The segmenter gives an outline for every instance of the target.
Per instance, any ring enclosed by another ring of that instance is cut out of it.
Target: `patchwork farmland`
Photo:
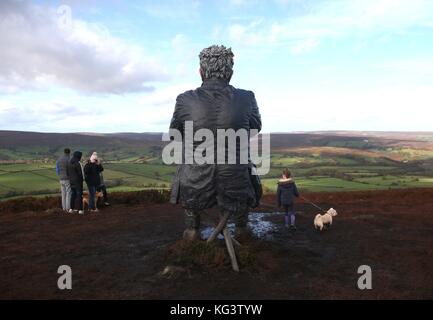
[[[325,133],[271,134],[271,171],[262,177],[265,193],[272,193],[276,191],[276,181],[285,167],[292,171],[301,190],[310,191],[333,191],[374,190],[433,186],[433,133],[394,133],[326,132]],[[68,146],[75,150],[81,150],[86,157],[95,149],[104,160],[104,177],[110,191],[135,191],[149,189],[168,189],[176,168],[162,163],[160,155],[163,147],[160,134],[112,134],[100,135],[78,134],[49,134],[0,131],[0,200],[23,196],[53,195],[60,192],[55,171],[55,160],[61,153],[64,146]]]

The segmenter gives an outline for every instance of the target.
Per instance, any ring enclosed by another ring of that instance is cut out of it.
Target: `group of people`
[[[82,151],[75,151],[71,157],[71,152],[69,148],[64,148],[64,154],[56,161],[56,172],[59,177],[61,187],[62,209],[66,212],[72,213],[77,212],[80,214],[84,214],[83,202],[83,185],[85,180],[88,189],[89,199],[89,208],[90,212],[97,212],[98,210],[96,204],[96,192],[102,192],[104,204],[109,206],[106,188],[102,173],[104,169],[102,165],[102,161],[98,159],[97,152],[94,151],[84,166],[81,163],[82,155]]]

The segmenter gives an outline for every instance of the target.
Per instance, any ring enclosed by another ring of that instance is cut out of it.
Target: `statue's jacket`
[[[232,211],[244,210],[256,203],[255,190],[251,181],[249,170],[251,164],[240,162],[240,154],[239,139],[237,139],[236,156],[236,164],[230,164],[226,163],[222,164],[216,162],[217,154],[217,129],[231,129],[235,130],[244,129],[250,134],[251,129],[261,130],[261,119],[254,92],[235,88],[226,81],[219,79],[204,80],[200,88],[182,93],[177,97],[175,108],[171,122],[170,128],[179,130],[182,134],[183,143],[185,147],[185,121],[192,121],[194,134],[199,129],[206,128],[213,132],[215,156],[215,161],[210,164],[188,164],[184,162],[178,166],[172,185],[170,203],[180,203],[184,208],[192,210],[202,210],[216,205],[222,209]],[[194,150],[203,141],[193,141]],[[228,153],[228,144],[226,143],[225,152]],[[248,140],[248,159],[249,157],[249,138]]]

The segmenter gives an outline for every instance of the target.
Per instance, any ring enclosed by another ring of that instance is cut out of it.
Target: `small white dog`
[[[337,211],[335,209],[331,208],[324,214],[322,216],[321,214],[317,214],[314,219],[314,225],[316,229],[320,229],[321,232],[323,230],[325,226],[331,226],[332,224],[332,217],[336,216],[337,215]]]

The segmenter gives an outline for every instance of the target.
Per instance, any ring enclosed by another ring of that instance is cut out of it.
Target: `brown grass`
[[[0,212],[4,212],[13,213],[29,211],[40,211],[51,210],[55,208],[61,208],[61,198],[58,196],[47,196],[45,197],[24,197],[0,202]],[[169,197],[169,191],[165,190],[141,190],[143,191],[129,192],[118,192],[110,193],[110,199],[113,203],[131,205],[155,203],[164,203],[168,201]]]
[[[228,261],[228,257],[224,247],[221,246],[214,242],[212,243],[208,243],[204,241],[191,241],[179,240],[167,248],[167,261],[184,266],[193,267],[216,268],[224,266]]]

